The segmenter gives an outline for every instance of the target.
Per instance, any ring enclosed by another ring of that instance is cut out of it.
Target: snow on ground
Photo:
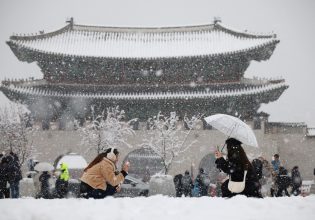
[[[101,219],[120,220],[163,220],[170,219],[175,220],[212,219],[218,219],[263,220],[281,219],[290,220],[308,220],[315,219],[315,195],[304,197],[290,197],[274,198],[256,199],[239,196],[229,199],[204,197],[202,198],[171,198],[159,195],[146,198],[108,198],[101,200],[97,200],[91,199],[87,200],[83,199],[59,199],[49,200],[28,198],[15,200],[11,199],[0,200],[0,213],[1,219],[10,220],[49,220],[54,219],[97,220]]]

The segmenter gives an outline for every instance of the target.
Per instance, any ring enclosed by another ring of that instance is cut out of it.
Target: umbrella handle
[[[226,145],[225,142],[220,151],[221,152],[223,152],[223,150]],[[219,149],[218,148],[218,150],[219,150]]]

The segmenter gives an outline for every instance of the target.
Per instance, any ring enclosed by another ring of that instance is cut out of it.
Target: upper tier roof
[[[226,27],[219,22],[207,25],[174,27],[150,28],[126,27],[109,27],[78,25],[71,23],[54,32],[29,36],[19,36],[15,35],[10,37],[10,41],[6,42],[12,47],[23,48],[29,50],[52,54],[57,54],[69,56],[82,56],[112,58],[127,58],[144,59],[167,58],[180,57],[203,56],[214,56],[222,54],[228,54],[249,51],[255,49],[270,47],[268,59],[272,53],[275,46],[279,41],[275,34],[266,35],[258,34],[251,34],[244,31],[237,31]]]

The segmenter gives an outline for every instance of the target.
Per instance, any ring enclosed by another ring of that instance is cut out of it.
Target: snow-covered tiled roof
[[[51,33],[28,36],[11,36],[10,41],[7,43],[12,47],[45,53],[69,56],[81,56],[111,58],[133,58],[137,59],[144,58],[150,59],[159,58],[186,57],[191,56],[216,56],[220,54],[228,54],[244,52],[255,49],[264,48],[271,45],[268,53],[272,53],[274,47],[279,41],[274,34],[267,35],[257,34],[250,34],[244,31],[236,31],[228,28],[219,23],[207,25],[178,27],[146,28],[100,27],[94,26],[76,25],[71,23],[61,29]]]
[[[284,82],[282,82],[275,84],[267,84],[255,87],[237,89],[233,90],[220,90],[188,91],[161,92],[112,92],[114,93],[98,92],[94,93],[88,92],[63,92],[53,91],[46,89],[41,88],[29,87],[16,86],[12,84],[9,86],[2,86],[11,92],[16,93],[24,94],[30,96],[56,97],[75,98],[95,99],[112,100],[158,100],[185,99],[194,99],[199,98],[204,99],[230,97],[248,95],[263,94],[270,91],[279,89],[284,90],[288,87]]]

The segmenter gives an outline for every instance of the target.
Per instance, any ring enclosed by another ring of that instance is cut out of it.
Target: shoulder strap
[[[245,170],[244,173],[243,182],[245,182],[247,173],[247,170]]]

